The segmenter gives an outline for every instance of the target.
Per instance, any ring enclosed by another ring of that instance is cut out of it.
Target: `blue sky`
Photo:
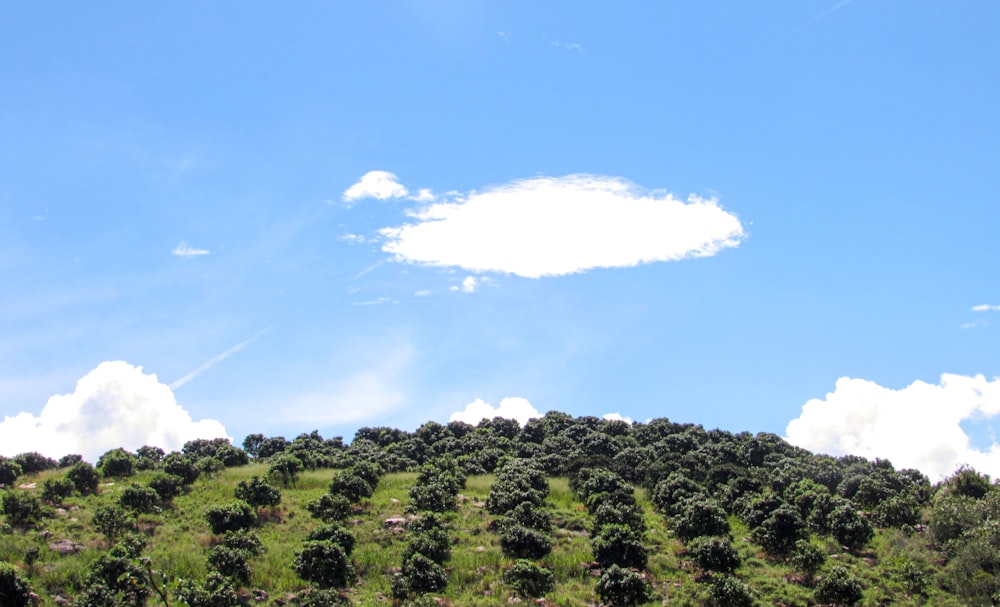
[[[412,428],[429,419],[444,421],[476,401],[585,415],[617,414],[638,421],[660,416],[734,431],[775,432],[811,449],[885,457],[935,474],[962,461],[1000,474],[991,419],[1000,411],[1000,247],[996,234],[1000,219],[1000,49],[997,2],[874,1],[549,3],[430,1],[370,3],[238,3],[10,5],[0,25],[0,280],[0,448],[13,454],[29,443],[51,451],[157,440],[168,446],[198,433],[225,432],[238,442],[248,433],[350,435],[362,424]]]

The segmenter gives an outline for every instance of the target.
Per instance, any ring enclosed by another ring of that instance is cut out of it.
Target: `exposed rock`
[[[401,517],[391,517],[384,520],[384,527],[389,528],[405,528],[408,523],[408,519]]]
[[[63,555],[74,554],[85,549],[84,545],[65,539],[59,540],[48,545],[49,549],[57,552]]]
[[[33,482],[31,483],[27,483],[21,484],[19,485],[19,489],[26,490],[35,489],[37,485],[38,484]]]

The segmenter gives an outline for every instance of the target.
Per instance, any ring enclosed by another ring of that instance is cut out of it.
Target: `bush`
[[[109,543],[112,543],[126,531],[134,527],[128,515],[122,510],[116,507],[103,506],[99,506],[95,509],[92,521],[93,525],[103,534],[107,537]]]
[[[279,505],[281,501],[281,490],[258,476],[253,476],[249,482],[244,480],[239,481],[235,490],[235,497],[246,502],[255,507],[274,507]]]
[[[772,555],[784,555],[791,551],[797,541],[806,537],[807,533],[806,526],[797,509],[787,505],[783,505],[772,512],[752,533],[753,539],[764,548],[766,552]]]
[[[224,544],[220,544],[211,549],[208,556],[209,566],[222,575],[232,580],[245,584],[250,580],[251,571],[248,562],[249,555],[242,550],[234,549]]]
[[[120,448],[106,452],[100,457],[97,466],[101,473],[104,477],[121,478],[129,477],[135,474],[137,459],[134,455]]]
[[[343,521],[351,514],[351,505],[347,498],[342,495],[332,495],[328,493],[323,495],[319,498],[310,502],[306,505],[306,509],[310,512],[311,516],[325,522]]]
[[[13,485],[17,479],[23,472],[21,466],[15,461],[6,457],[0,456],[0,485],[9,486]]]
[[[189,607],[232,607],[240,604],[236,589],[230,581],[218,572],[210,572],[203,586],[191,580],[180,580],[178,584],[177,597]]]
[[[822,567],[827,558],[827,554],[819,547],[809,542],[808,540],[803,539],[796,542],[795,549],[791,558],[791,563],[794,568],[805,575],[809,580]]]
[[[345,528],[336,524],[319,527],[311,531],[307,537],[307,541],[330,541],[339,545],[347,556],[350,556],[356,544],[356,538]]]
[[[158,496],[162,503],[169,504],[176,496],[180,494],[183,488],[183,478],[169,473],[159,473],[151,478],[148,485]]]
[[[367,498],[371,497],[374,491],[371,485],[362,478],[349,471],[341,471],[334,476],[328,488],[329,494],[340,494],[345,496],[350,502],[355,503]]]
[[[442,566],[425,556],[418,553],[411,556],[403,562],[402,573],[409,591],[420,594],[442,591],[447,585],[447,574]]]
[[[264,552],[264,547],[263,543],[258,536],[251,532],[244,530],[225,532],[222,545],[232,549],[241,551],[251,557],[259,555]]]
[[[456,494],[452,492],[448,485],[441,483],[433,482],[429,484],[421,484],[419,482],[410,489],[409,494],[411,500],[406,509],[410,512],[428,511],[442,513],[456,510],[457,506]]]
[[[552,548],[550,538],[544,533],[518,525],[512,525],[501,532],[499,540],[503,554],[511,558],[539,559],[549,554]]]
[[[143,513],[148,514],[158,512],[160,501],[159,495],[153,488],[133,484],[125,489],[119,499],[120,506],[137,514]]]
[[[600,599],[611,607],[634,607],[652,600],[653,596],[649,585],[641,574],[631,570],[622,568],[616,565],[612,565],[605,570],[595,586],[595,590]]]
[[[0,595],[4,607],[28,607],[33,604],[32,591],[27,581],[20,577],[18,569],[14,566],[5,562],[0,562]]]
[[[74,464],[66,474],[66,478],[74,484],[75,490],[83,496],[96,494],[98,490],[99,480],[99,475],[96,469],[90,463],[81,461]]]
[[[3,496],[2,511],[7,517],[9,524],[14,525],[30,525],[35,523],[45,516],[45,513],[38,498],[23,492],[15,491],[10,491]]]
[[[648,559],[647,552],[642,543],[642,535],[623,525],[611,524],[602,528],[599,535],[594,536],[591,541],[591,546],[595,560],[604,567],[615,565],[628,568],[645,569]]]
[[[678,514],[671,518],[673,532],[680,539],[686,542],[700,536],[728,536],[730,529],[725,511],[713,500],[700,498],[689,498],[680,505]]]
[[[192,460],[177,453],[173,453],[164,458],[162,468],[165,473],[174,475],[182,479],[182,484],[186,486],[192,484],[198,479],[200,472]]]
[[[249,464],[249,457],[246,452],[230,444],[227,444],[220,447],[214,457],[223,463],[226,468],[242,466]]]
[[[618,504],[610,502],[605,502],[596,507],[592,514],[594,522],[594,530],[599,533],[604,526],[612,524],[626,526],[641,536],[646,530],[646,524],[642,510],[639,506],[630,504]]]
[[[274,457],[269,468],[268,477],[284,486],[294,485],[297,482],[298,474],[303,468],[301,460],[294,456],[283,453]]]
[[[84,583],[85,591],[78,600],[79,607],[106,607],[110,605],[117,607],[144,607],[151,591],[147,583],[145,572],[133,561],[134,557],[120,547],[115,547],[93,563]]]
[[[830,516],[830,531],[834,538],[842,545],[852,550],[857,550],[862,548],[870,541],[874,534],[874,530],[869,520],[863,516],[850,504],[844,504],[832,512]]]
[[[63,456],[58,460],[57,465],[58,468],[61,469],[67,468],[72,466],[79,462],[83,461],[82,455],[78,454],[68,454]]]
[[[710,595],[712,599],[717,607],[752,607],[754,601],[752,592],[749,586],[738,578],[727,575],[714,578],[709,590]]]
[[[213,534],[219,535],[229,531],[245,530],[258,524],[258,519],[255,511],[245,502],[239,500],[227,505],[211,507],[206,512],[205,516]]]
[[[828,575],[823,578],[816,587],[815,596],[816,600],[822,603],[845,606],[853,606],[863,598],[863,590],[860,580],[851,574],[843,567],[835,566]]]
[[[351,604],[348,600],[335,590],[327,589],[310,588],[300,593],[290,600],[291,607],[338,607]]]
[[[526,598],[539,598],[552,591],[555,587],[554,575],[551,571],[531,561],[523,559],[518,559],[511,568],[507,569],[503,574],[503,581],[510,586],[519,595]]]
[[[354,578],[354,572],[353,567],[342,547],[331,541],[307,541],[304,545],[303,550],[297,554],[293,564],[294,571],[303,579],[314,583],[323,588],[343,588],[352,582]]]
[[[730,573],[736,570],[741,564],[741,559],[736,549],[727,538],[711,537],[699,537],[692,541],[687,550],[702,570],[722,573]]]
[[[32,474],[48,470],[57,469],[58,463],[56,460],[46,457],[37,452],[27,452],[16,455],[13,459],[21,467],[23,474]]]
[[[72,481],[64,478],[62,479],[48,479],[43,482],[42,500],[50,504],[57,505],[61,504],[64,499],[72,496],[75,491],[75,486]]]
[[[539,531],[546,534],[551,533],[551,516],[548,511],[529,502],[523,502],[510,511],[504,518],[501,527],[505,527],[511,525],[518,525]]]
[[[412,534],[406,547],[403,552],[403,559],[404,563],[411,555],[420,554],[439,564],[443,564],[451,556],[451,541],[447,533],[442,529],[434,529],[418,533]]]
[[[225,467],[221,460],[214,457],[204,457],[195,461],[195,466],[199,473],[205,477],[210,478],[223,471]]]

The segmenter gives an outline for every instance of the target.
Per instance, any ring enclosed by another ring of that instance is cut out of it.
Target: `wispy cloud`
[[[369,265],[364,268],[354,275],[353,280],[357,280],[361,278],[375,270],[386,262],[380,260]]]
[[[971,311],[976,312],[989,312],[1000,311],[1000,305],[980,304],[981,305],[976,305],[971,308]]]
[[[207,255],[211,253],[209,250],[191,247],[182,240],[171,252],[172,255],[180,257],[193,257]]]
[[[455,285],[450,288],[453,291],[459,291],[465,293],[475,293],[480,286],[489,284],[493,281],[487,277],[478,278],[473,276],[468,276],[462,281],[461,285]]]
[[[189,382],[217,364],[243,349],[248,345],[256,340],[268,332],[271,328],[265,328],[247,339],[228,349],[205,363],[194,370],[175,381],[169,386],[171,390],[175,390]]]
[[[835,13],[853,2],[855,0],[841,0],[821,13],[789,31],[785,37],[798,33]]]
[[[971,329],[988,326],[989,325],[989,321],[985,319],[977,319],[960,325],[960,329]]]
[[[360,306],[370,306],[379,305],[394,304],[399,302],[391,297],[386,296],[382,296],[371,300],[368,300],[357,302],[353,305]]]

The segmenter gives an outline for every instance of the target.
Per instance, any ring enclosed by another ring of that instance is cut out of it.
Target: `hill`
[[[250,435],[239,448],[223,440],[194,440],[172,455],[153,447],[107,452],[94,466],[70,455],[57,462],[31,452],[0,461],[4,520],[0,541],[0,604],[89,607],[159,605],[200,607],[375,604],[483,606],[521,602],[540,605],[882,605],[991,605],[1000,591],[1000,490],[974,470],[962,469],[936,486],[916,470],[896,470],[888,461],[821,456],[793,447],[772,434],[736,434],[658,419],[639,425],[552,413],[525,425],[499,418],[472,425],[426,423],[412,433],[390,428],[361,428],[350,443],[313,432],[290,439]]]

